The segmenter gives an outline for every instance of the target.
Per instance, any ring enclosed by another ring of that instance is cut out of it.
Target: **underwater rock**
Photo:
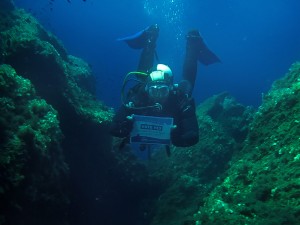
[[[25,57],[36,56],[33,54],[43,54],[47,55],[51,54],[51,51],[56,51],[56,54],[60,56],[63,59],[67,59],[67,55],[66,51],[60,42],[55,36],[43,29],[43,28],[34,17],[27,13],[21,9],[17,9],[4,13],[5,17],[0,21],[1,33],[0,32],[1,38],[0,40],[1,44],[1,48],[4,58],[7,58],[15,56],[16,57],[21,54]]]
[[[0,32],[1,61],[14,67],[17,73],[31,80],[40,96],[44,98],[59,111],[63,111],[68,104],[72,112],[84,117],[88,120],[92,120],[98,123],[109,122],[113,116],[110,110],[101,103],[97,101],[91,91],[95,92],[95,88],[91,85],[93,78],[91,71],[83,61],[67,55],[66,51],[60,42],[51,34],[43,29],[36,19],[24,11],[18,9],[9,14],[0,24],[8,23],[10,25],[4,30]]]
[[[43,99],[38,97],[32,84],[29,80],[17,75],[14,69],[8,65],[0,65],[0,150],[0,200],[1,204],[0,209],[0,224],[19,224],[24,223],[30,224],[33,219],[40,222],[46,219],[54,223],[66,219],[63,212],[67,208],[68,198],[67,194],[62,191],[65,187],[65,183],[60,181],[66,178],[68,168],[64,161],[62,149],[60,143],[62,139],[62,135],[58,119],[57,111]],[[56,214],[56,218],[52,218],[52,214]],[[35,215],[38,209],[40,215]]]
[[[179,148],[173,149],[171,157],[167,158],[164,152],[157,154],[150,163],[151,176],[161,180],[161,184],[165,186],[165,191],[161,195],[157,203],[155,216],[151,225],[164,224],[172,224],[176,225],[189,224],[195,224],[193,215],[198,208],[203,205],[204,199],[220,180],[227,169],[233,154],[240,151],[248,133],[249,129],[249,123],[253,120],[254,111],[252,108],[241,105],[231,96],[227,93],[222,93],[208,99],[197,107],[197,115],[200,132],[200,142],[194,146],[186,148]]]
[[[96,95],[96,80],[94,76],[92,76],[92,71],[88,64],[89,63],[87,63],[81,59],[74,56],[68,55],[68,60],[69,64],[68,65],[69,73],[70,75],[71,73],[74,78],[74,80],[79,87],[93,94],[94,95]]]
[[[212,121],[218,123],[222,128],[229,136],[233,138],[236,143],[242,143],[245,139],[248,133],[249,129],[249,123],[253,120],[254,110],[252,107],[247,107],[239,104],[229,93],[225,92],[218,95],[213,96],[201,104],[198,108],[198,116],[204,115],[204,117],[199,119],[200,127],[206,122]],[[207,120],[207,116],[209,117]]]
[[[130,225],[142,217],[143,212],[138,207],[150,187],[144,166],[134,163],[137,161],[126,154],[121,155],[117,152],[112,151],[112,139],[108,131],[113,114],[112,110],[96,99],[94,77],[87,63],[76,57],[68,55],[60,41],[41,26],[34,17],[22,10],[16,9],[5,13],[5,17],[1,17],[0,24],[0,64],[6,64],[15,70],[17,74],[34,88],[35,95],[40,97],[44,109],[51,108],[55,114],[53,121],[59,128],[59,139],[57,151],[61,146],[65,162],[68,166],[69,172],[66,179],[57,181],[55,173],[49,175],[49,180],[44,182],[42,175],[33,173],[27,184],[29,187],[42,186],[44,197],[49,197],[49,204],[40,201],[40,208],[32,207],[35,212],[35,217],[29,216],[27,224],[49,224],[66,224],[65,218],[61,214],[67,217],[68,224],[120,224],[127,220]],[[12,205],[18,208],[17,203],[23,200],[22,196],[26,196],[25,190],[33,197],[40,197],[37,188],[16,190],[16,195],[8,195],[6,190],[1,185],[0,194],[5,192],[5,206],[0,211],[0,225],[3,218],[11,218],[6,223],[11,224],[23,224],[13,220],[13,215],[19,215],[20,222],[28,213],[20,202],[22,215],[8,207]],[[56,141],[56,137],[52,137],[53,129],[45,129],[36,141],[37,147],[47,150],[48,144]],[[39,165],[23,162],[24,168],[30,168],[34,165],[37,171],[40,166],[42,174],[44,167],[35,154],[31,160]],[[53,191],[53,199],[57,195],[68,196],[70,200],[66,210],[63,196],[57,202],[58,206],[51,202],[52,198],[47,195]],[[23,111],[17,110],[13,117],[21,119],[25,123],[31,121],[30,113],[23,116]],[[4,111],[16,106],[8,99],[9,91],[7,90],[0,96],[9,101],[2,106]],[[60,154],[55,154],[50,156],[60,158],[49,163],[45,160],[45,165],[50,168],[46,175],[51,172],[51,168],[61,163]],[[2,119],[1,139],[7,133],[15,133]],[[44,115],[42,110],[35,105],[40,101],[36,100],[27,106],[40,115]],[[23,149],[23,142],[17,138],[13,138],[9,147],[16,144],[18,149]],[[35,122],[44,126],[43,117],[35,117]],[[9,179],[10,174],[5,174],[3,179]],[[21,130],[27,135],[27,126]],[[11,158],[3,156],[4,163]],[[63,190],[59,189],[60,185],[68,187]],[[43,210],[47,210],[51,215],[45,215]],[[51,181],[56,183],[57,187],[53,188]],[[3,168],[3,172],[8,173],[7,167]],[[30,151],[35,149],[32,143]],[[29,140],[36,140],[29,135]],[[52,217],[58,221],[51,222]],[[24,87],[17,90],[22,91]],[[136,203],[129,206],[131,202]],[[40,220],[40,216],[45,218]]]
[[[242,151],[236,153],[227,174],[219,185],[211,191],[198,211],[194,216],[199,223],[204,225],[221,224],[247,224],[251,225],[276,224],[288,224],[295,225],[299,224],[300,218],[300,186],[299,182],[300,172],[299,168],[300,164],[300,93],[300,63],[295,63],[285,77],[275,82],[269,92],[263,96],[263,102],[255,115]]]

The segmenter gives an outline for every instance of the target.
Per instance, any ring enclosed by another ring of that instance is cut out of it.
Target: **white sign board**
[[[171,144],[170,137],[171,129],[173,125],[173,118],[165,117],[156,117],[146,116],[134,115],[133,118],[134,122],[133,129],[130,135],[130,143],[151,144],[156,144],[169,145]]]

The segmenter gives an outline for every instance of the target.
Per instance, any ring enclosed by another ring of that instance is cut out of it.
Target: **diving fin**
[[[192,30],[188,33],[187,38],[188,44],[193,48],[197,55],[197,60],[201,63],[205,65],[208,65],[221,62],[221,61],[216,54],[215,54],[209,49],[204,41],[200,35],[198,30]]]
[[[221,62],[221,60],[209,49],[207,47],[203,41],[203,45],[199,53],[198,60],[200,62],[205,65],[208,65]]]
[[[119,41],[125,41],[128,45],[130,47],[134,49],[141,49],[146,47],[149,43],[153,43],[155,45],[156,40],[158,36],[159,30],[158,25],[156,24],[149,26],[145,29],[133,35],[127,37],[116,39]]]

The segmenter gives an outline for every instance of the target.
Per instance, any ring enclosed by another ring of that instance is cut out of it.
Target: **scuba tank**
[[[128,92],[126,96],[125,95],[125,89],[130,81],[133,81],[137,83],[138,84],[145,84],[148,76],[149,76],[148,73],[141,72],[137,71],[132,71],[134,72],[129,72],[125,77],[123,81],[122,87],[121,90],[121,102],[124,106],[128,107],[127,99],[126,98],[128,94]]]

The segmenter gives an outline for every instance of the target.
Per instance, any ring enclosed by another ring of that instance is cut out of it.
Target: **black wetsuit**
[[[171,91],[169,97],[163,105],[160,112],[153,107],[141,109],[134,109],[137,108],[150,106],[154,104],[149,98],[145,90],[145,84],[141,83],[131,89],[127,96],[128,102],[130,101],[134,103],[135,108],[130,108],[123,106],[117,112],[113,120],[110,132],[114,136],[124,138],[128,137],[133,126],[132,121],[125,118],[133,114],[140,115],[164,117],[172,117],[177,128],[173,129],[171,133],[171,140],[173,145],[177,146],[186,147],[194,145],[199,141],[199,132],[198,123],[195,112],[195,105],[194,100],[191,96],[192,90],[196,76],[197,70],[197,59],[196,55],[198,50],[194,45],[194,41],[187,40],[186,52],[183,69],[183,78],[191,82],[191,89],[187,93],[183,93],[175,88]],[[147,30],[150,35],[142,51],[139,62],[137,71],[148,73],[151,72],[153,65],[155,55],[156,39],[158,36],[158,27],[154,25]]]
[[[145,86],[142,84],[133,88],[136,93],[131,96],[130,99],[134,104],[135,108],[130,108],[123,106],[119,109],[114,118],[111,128],[111,135],[122,138],[128,137],[131,131],[133,125],[131,121],[125,118],[128,116],[133,115],[131,114],[150,116],[165,117],[172,117],[176,126],[176,128],[172,130],[171,135],[171,141],[173,145],[182,147],[186,147],[194,145],[198,142],[199,138],[199,131],[198,124],[195,112],[195,104],[193,98],[190,98],[186,95],[175,89],[171,91],[169,96],[162,106],[162,110],[158,110],[154,107],[146,107],[154,105],[149,98],[147,94],[144,90]]]

